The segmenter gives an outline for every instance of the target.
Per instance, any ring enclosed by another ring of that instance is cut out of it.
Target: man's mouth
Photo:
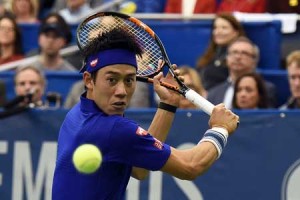
[[[122,108],[126,107],[126,103],[124,102],[116,102],[112,104],[113,106],[114,107],[119,109]]]

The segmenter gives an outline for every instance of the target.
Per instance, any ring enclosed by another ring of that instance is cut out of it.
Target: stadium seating
[[[79,73],[67,72],[54,72],[46,74],[47,81],[47,85],[46,92],[57,92],[61,94],[63,99],[64,100],[72,85],[76,81],[81,79],[81,75]],[[289,89],[287,78],[287,75],[285,71],[273,70],[261,70],[259,71],[265,79],[274,83],[277,89],[278,105],[280,105],[284,103],[290,94]],[[13,72],[2,72],[0,75],[0,79],[5,81],[7,88],[7,99],[11,99],[15,97],[14,91],[13,76]],[[154,98],[151,94],[151,106],[154,107],[156,106],[155,101],[152,99]],[[149,85],[151,91],[153,91],[152,85]]]
[[[164,44],[171,61],[179,65],[186,64],[194,67],[198,56],[202,54],[207,46],[210,40],[212,20],[179,21],[177,20],[144,20],[158,35]],[[264,78],[274,83],[277,86],[279,106],[283,103],[289,95],[288,84],[285,71],[280,69],[281,49],[281,38],[282,36],[280,30],[282,24],[278,21],[272,21],[268,22],[243,22],[243,25],[249,38],[253,40],[260,48],[261,58],[259,64],[259,69]],[[47,92],[51,91],[60,92],[64,100],[71,86],[75,81],[80,79],[80,74],[74,73],[47,73],[48,84],[47,85]],[[24,50],[27,52],[37,48],[37,41],[39,29],[39,25],[23,24],[21,26],[23,37]],[[7,85],[7,98],[11,99],[15,96],[13,86],[13,72],[2,72],[0,75],[0,79],[4,79]],[[73,35],[72,43],[76,44],[76,33],[77,25],[72,25],[71,28]],[[151,98],[152,106],[155,106],[152,96]]]
[[[212,20],[183,21],[165,20],[144,20],[157,34],[163,42],[172,63],[176,63],[177,65],[187,64],[194,67],[198,57],[203,53],[209,43],[211,32]],[[263,69],[280,69],[281,49],[281,21],[271,21],[269,22],[243,22],[243,25],[246,31],[248,37],[256,43],[260,49],[261,55],[259,66]],[[21,25],[23,37],[24,48],[25,52],[37,48],[38,29],[40,25],[33,25],[27,24],[25,25]],[[73,36],[72,42],[75,43],[76,39],[76,33],[77,25],[71,25]]]

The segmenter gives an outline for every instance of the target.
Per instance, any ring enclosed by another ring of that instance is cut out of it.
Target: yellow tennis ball
[[[76,148],[76,149],[73,154],[73,163],[76,169],[80,172],[86,174],[90,174],[95,172],[100,166],[102,162],[102,155],[100,150],[95,145],[89,144],[84,144]]]
[[[129,2],[123,3],[120,7],[120,12],[127,14],[130,14],[135,13],[136,9],[137,11],[137,6],[134,2],[130,1]]]

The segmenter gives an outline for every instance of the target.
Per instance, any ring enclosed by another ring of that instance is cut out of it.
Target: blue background
[[[300,157],[300,150],[299,146],[300,136],[300,111],[283,112],[277,111],[235,111],[240,117],[240,125],[237,131],[230,137],[227,145],[221,157],[212,167],[207,173],[192,182],[202,194],[204,199],[211,200],[264,200],[268,199],[279,200],[286,190],[283,186],[284,177],[288,170]],[[7,154],[0,154],[0,174],[2,174],[2,186],[0,183],[0,199],[11,199],[13,191],[12,186],[14,151],[14,144],[21,141],[30,143],[32,162],[32,177],[33,183],[36,179],[36,171],[40,158],[41,145],[45,142],[56,142],[58,131],[67,110],[31,110],[5,119],[0,120],[0,142],[8,142],[8,150]],[[201,111],[181,111],[179,110],[176,117],[168,138],[167,143],[175,147],[187,143],[191,143],[196,144],[200,139],[205,131],[208,127],[208,121],[209,117]],[[161,199],[189,199],[187,196],[170,175],[164,174],[162,178]],[[135,119],[145,128],[148,127],[154,114],[154,110],[149,109],[140,111],[134,110],[129,110],[126,114],[127,117]],[[154,189],[155,185],[150,185],[151,177],[140,184],[139,199],[149,199],[149,188]],[[52,189],[43,187],[43,191]],[[37,199],[44,199],[42,196]],[[23,193],[25,199],[26,192]]]

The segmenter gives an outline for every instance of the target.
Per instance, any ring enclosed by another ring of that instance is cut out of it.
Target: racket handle
[[[193,103],[206,113],[211,116],[214,105],[203,97],[193,90],[191,89],[189,89],[186,93],[185,95],[186,99],[187,99]]]

